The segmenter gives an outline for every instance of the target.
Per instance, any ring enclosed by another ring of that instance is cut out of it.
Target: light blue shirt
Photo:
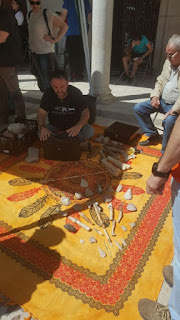
[[[177,84],[178,77],[178,73],[180,69],[180,67],[176,68],[176,69],[172,67],[172,69],[170,77],[168,81],[164,87],[162,95],[162,99],[166,102],[165,103],[172,105],[171,104],[173,105],[176,101],[180,94],[180,93],[178,89],[178,82]]]

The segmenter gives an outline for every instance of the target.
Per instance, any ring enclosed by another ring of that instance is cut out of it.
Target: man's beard
[[[67,95],[67,92],[61,92],[63,93],[57,94],[60,99],[64,99]]]

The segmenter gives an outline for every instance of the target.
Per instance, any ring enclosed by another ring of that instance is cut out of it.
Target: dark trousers
[[[56,56],[54,52],[46,54],[40,54],[32,53],[32,65],[31,70],[32,74],[34,74],[37,79],[38,85],[41,91],[44,92],[46,89],[50,87],[49,76],[50,74],[58,65],[56,58]]]
[[[19,87],[18,78],[16,72],[15,67],[0,67],[0,73],[1,87],[3,90],[3,94],[1,95],[0,110],[1,120],[3,117],[5,121],[7,120],[8,112],[8,99],[7,92],[6,87],[10,93],[11,94],[15,104],[15,106],[16,116],[24,118],[25,116],[25,104],[23,96]]]
[[[81,35],[75,35],[71,36],[67,36],[66,43],[66,49],[68,57],[68,62],[70,66],[70,68],[71,76],[74,72],[77,75],[82,75],[84,70],[85,63],[85,59],[83,45],[82,39]]]

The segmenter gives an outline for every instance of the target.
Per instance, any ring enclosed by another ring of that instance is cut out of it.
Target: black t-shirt
[[[87,105],[85,97],[83,96],[81,91],[73,86],[69,85],[67,91],[68,89],[67,97],[61,101],[55,93],[52,88],[47,89],[44,93],[41,101],[40,108],[48,112],[48,117],[50,125],[51,124],[57,128],[61,131],[67,130],[68,129],[75,125],[79,120],[81,116],[81,112],[88,107],[87,106]]]
[[[22,53],[21,42],[19,34],[18,27],[13,10],[9,10],[4,8],[0,8],[0,31],[5,31],[9,33],[9,35],[5,43],[0,44],[0,66],[5,67],[9,67],[14,66],[21,63],[22,61]]]

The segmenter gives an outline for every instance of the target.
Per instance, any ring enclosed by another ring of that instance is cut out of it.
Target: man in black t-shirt
[[[40,131],[40,140],[43,141],[47,140],[51,135],[59,136],[63,138],[72,137],[78,136],[81,141],[88,139],[92,137],[94,133],[94,129],[87,123],[90,117],[90,113],[88,108],[87,101],[86,97],[82,95],[82,92],[78,89],[70,85],[69,86],[67,75],[64,71],[56,70],[51,73],[50,80],[51,87],[45,91],[42,98],[38,115],[38,123]],[[47,113],[48,115],[49,124],[47,126],[45,123]]]

